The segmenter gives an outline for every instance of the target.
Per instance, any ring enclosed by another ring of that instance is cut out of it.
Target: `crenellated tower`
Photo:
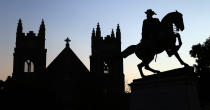
[[[44,20],[42,20],[39,30],[38,35],[36,35],[33,31],[29,31],[27,34],[23,33],[23,28],[21,19],[19,19],[16,36],[16,48],[15,46],[14,51],[13,72],[13,76],[15,76],[21,74],[25,72],[41,72],[45,70],[46,66],[46,54],[47,50],[45,48],[45,27]]]
[[[101,95],[101,100],[106,102],[103,103],[106,105],[108,101],[110,105],[113,101],[119,100],[120,95],[124,94],[124,83],[123,64],[123,60],[121,56],[120,58],[121,48],[121,35],[119,23],[117,26],[116,33],[115,35],[113,28],[111,34],[104,37],[101,36],[101,32],[99,23],[97,24],[96,33],[94,28],[92,32],[91,43],[91,53],[92,53],[90,57],[90,69],[91,73],[95,76],[97,87]]]

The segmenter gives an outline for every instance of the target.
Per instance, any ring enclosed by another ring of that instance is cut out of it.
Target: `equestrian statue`
[[[142,32],[142,38],[140,42],[136,45],[132,45],[127,48],[123,51],[121,53],[122,57],[126,58],[127,57],[132,54],[135,53],[138,58],[142,60],[142,62],[141,63],[137,65],[139,70],[142,77],[145,77],[142,70],[143,67],[148,70],[154,73],[160,73],[160,71],[152,69],[149,65],[156,55],[164,51],[166,51],[170,58],[173,54],[177,58],[180,63],[186,67],[190,66],[184,62],[180,57],[178,53],[179,48],[181,47],[182,43],[180,35],[178,31],[182,30],[183,32],[184,28],[183,18],[181,13],[177,11],[169,13],[165,16],[164,17],[160,22],[158,18],[153,18],[152,16],[157,14],[153,11],[154,10],[149,9],[145,12],[148,18],[143,21]],[[178,45],[175,44],[178,39]]]

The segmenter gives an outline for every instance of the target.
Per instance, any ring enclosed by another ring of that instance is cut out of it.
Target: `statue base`
[[[148,76],[144,78],[140,79],[134,80],[132,84],[130,84],[131,88],[130,110],[200,110],[200,103],[198,95],[198,88],[197,90],[198,83],[198,79],[199,77],[193,72],[193,68],[181,68],[179,69],[172,70],[164,72],[163,72],[159,74]]]

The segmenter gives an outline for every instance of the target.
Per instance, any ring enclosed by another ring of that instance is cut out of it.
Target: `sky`
[[[42,19],[44,19],[46,27],[46,37],[47,59],[47,65],[49,65],[52,61],[62,50],[65,46],[64,38],[68,37],[71,39],[70,46],[72,49],[78,56],[88,69],[89,67],[89,57],[91,54],[91,35],[92,29],[96,27],[98,21],[101,27],[102,35],[103,37],[111,33],[112,27],[115,31],[117,24],[120,24],[122,40],[122,50],[131,45],[139,43],[141,35],[142,22],[146,17],[144,12],[148,9],[152,9],[158,14],[153,17],[161,19],[168,13],[176,10],[182,13],[186,30],[180,32],[183,44],[179,51],[180,55],[185,62],[192,66],[195,62],[194,58],[190,57],[189,52],[192,46],[193,45],[204,42],[210,35],[210,13],[209,15],[210,6],[209,8],[210,0],[0,0],[0,79],[5,80],[7,76],[12,75],[13,61],[13,55],[15,44],[17,23],[19,18],[22,18],[23,30],[26,33],[31,30],[37,33]],[[169,58],[165,52],[163,52],[157,56],[157,61],[152,61],[150,65],[152,68],[164,71],[182,67],[174,56]],[[134,55],[132,55],[125,59],[124,60],[124,72],[127,84],[133,80],[140,77],[140,75],[137,66],[141,61]],[[144,70],[145,74],[149,75],[154,73]]]

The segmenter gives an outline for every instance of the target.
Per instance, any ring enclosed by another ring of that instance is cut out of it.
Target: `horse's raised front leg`
[[[185,66],[185,67],[189,67],[189,65],[184,62],[179,55],[178,52],[174,52],[176,53],[174,54],[176,58],[177,58],[180,63],[181,64]]]
[[[148,65],[146,65],[145,68],[146,69],[154,73],[160,73],[160,71],[153,69]]]

